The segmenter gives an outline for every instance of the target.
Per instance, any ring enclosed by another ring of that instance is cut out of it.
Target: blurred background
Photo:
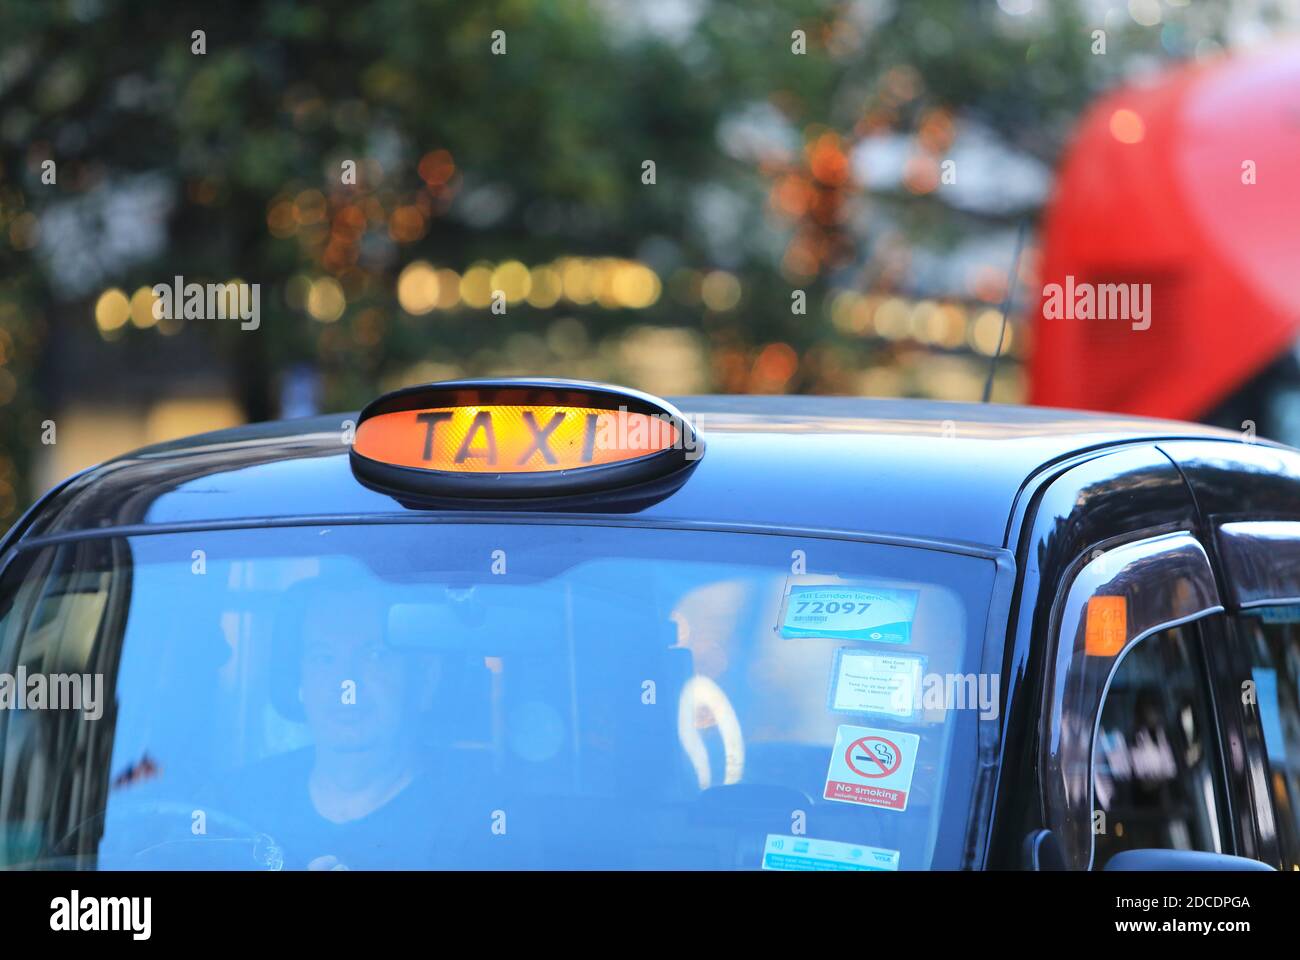
[[[1179,276],[1214,273],[1218,246],[1144,251],[1189,229],[1166,214],[1197,192],[1160,164],[1179,149],[1160,124],[1216,74],[1237,86],[1216,108],[1231,118],[1243,101],[1294,112],[1272,126],[1271,156],[1299,173],[1296,47],[1278,61],[1278,42],[1300,27],[1296,0],[842,0],[654,0],[380,1],[312,4],[8,0],[0,8],[0,529],[14,521],[37,494],[68,473],[146,443],[256,420],[355,409],[382,391],[412,382],[470,375],[531,374],[610,380],[665,395],[699,392],[821,393],[979,400],[999,337],[1019,227],[1027,232],[992,397],[1237,421],[1232,399],[1276,374],[1294,336],[1295,294],[1271,300],[1279,315],[1243,361],[1203,390],[1172,399],[1133,394],[1142,379],[1199,381],[1199,374],[1114,367],[1114,390],[1091,395],[1065,340],[1035,386],[1030,363],[1044,262],[1070,271],[1076,243],[1091,272],[1176,285]],[[244,332],[236,320],[155,320],[151,287],[179,275],[187,282],[260,284],[260,328]],[[1135,354],[1166,361],[1177,342],[1106,340],[1090,363]],[[1130,239],[1146,214],[1158,217],[1141,248],[1109,262],[1107,236]],[[1140,210],[1161,178],[1173,185],[1161,211]],[[1259,185],[1277,192],[1287,177],[1261,163]],[[1291,184],[1258,215],[1279,220]],[[1264,63],[1254,89],[1231,70]],[[1295,272],[1276,257],[1264,286]],[[505,293],[506,313],[489,310],[492,290]]]

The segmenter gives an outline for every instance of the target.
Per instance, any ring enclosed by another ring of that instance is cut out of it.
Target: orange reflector
[[[1085,630],[1085,651],[1087,655],[1114,657],[1123,650],[1127,637],[1127,598],[1122,596],[1094,596],[1088,600]]]
[[[358,425],[353,450],[366,458],[391,465],[465,474],[530,473],[567,470],[629,461],[679,446],[679,430],[666,419],[641,413],[576,406],[538,405],[477,405],[457,407],[432,407],[377,414]]]

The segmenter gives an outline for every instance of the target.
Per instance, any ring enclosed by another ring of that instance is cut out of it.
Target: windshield
[[[319,526],[92,537],[24,551],[6,570],[0,597],[0,865],[105,868],[365,869],[420,868],[918,869],[962,866],[977,760],[977,723],[996,712],[996,678],[977,676],[994,574],[993,561],[927,549],[832,539],[694,530],[492,522]]]

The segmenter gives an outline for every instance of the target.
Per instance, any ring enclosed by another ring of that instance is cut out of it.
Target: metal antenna
[[[1019,227],[1015,252],[1008,280],[1005,298],[1002,308],[1002,317],[999,340],[994,354],[991,359],[987,379],[983,391],[982,402],[988,403],[990,399],[997,365],[1005,339],[1010,307],[1015,293],[1018,275],[1018,267],[1023,247],[1027,223],[1027,219],[1022,218]]]

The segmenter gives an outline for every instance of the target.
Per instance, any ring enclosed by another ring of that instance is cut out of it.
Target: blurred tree
[[[277,377],[304,360],[321,373],[327,408],[352,408],[373,395],[380,381],[422,361],[470,371],[520,363],[558,315],[573,316],[592,340],[644,320],[700,330],[710,345],[713,384],[720,389],[845,389],[842,371],[867,363],[873,346],[847,342],[830,328],[821,295],[829,280],[859,286],[880,281],[878,219],[892,231],[945,242],[980,225],[969,212],[948,210],[934,173],[961,116],[977,117],[1010,145],[1050,161],[1080,106],[1140,52],[1177,57],[1216,28],[1211,14],[1178,40],[1129,25],[1110,40],[1110,59],[1091,54],[1089,25],[1073,4],[1022,3],[1027,16],[967,0],[910,0],[906,3],[696,0],[647,5],[628,0],[494,0],[381,0],[300,5],[284,0],[209,5],[135,0],[10,0],[0,7],[0,404],[0,525],[12,520],[43,415],[40,363],[70,324],[90,324],[95,293],[70,290],[52,263],[76,273],[87,254],[50,250],[40,236],[53,211],[78,213],[78,231],[104,238],[108,219],[144,216],[119,204],[76,205],[79,198],[121,194],[134,177],[162,187],[168,199],[163,243],[120,267],[105,284],[131,289],[181,276],[192,283],[238,279],[262,285],[260,329],[209,321],[204,330],[237,372],[239,398],[250,420],[277,415]],[[469,307],[414,317],[398,308],[394,291],[399,271],[418,258],[462,272],[477,261],[540,263],[571,255],[640,258],[668,281],[672,294],[643,312],[565,303],[562,309],[513,304],[505,317]],[[855,143],[882,131],[904,131],[916,144],[904,189],[865,197],[851,161]],[[791,310],[793,289],[807,291],[808,313]],[[46,160],[57,161],[57,183],[41,182]],[[642,183],[644,161],[655,163],[656,183]],[[126,327],[126,339],[158,335]]]

